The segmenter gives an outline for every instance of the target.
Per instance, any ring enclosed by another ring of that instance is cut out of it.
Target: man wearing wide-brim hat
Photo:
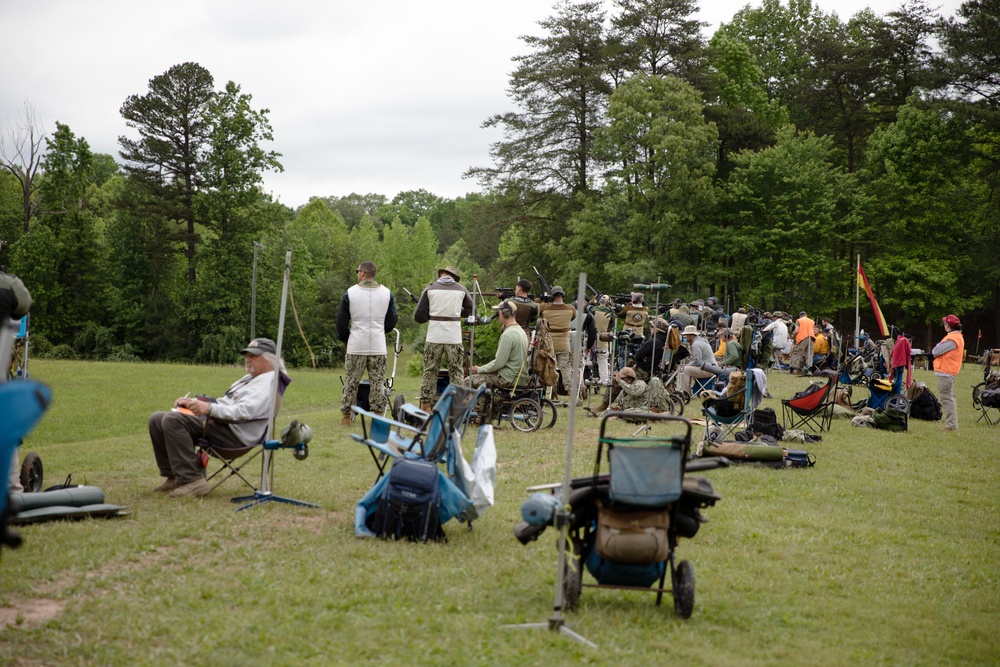
[[[473,303],[470,293],[460,282],[460,275],[454,267],[448,266],[437,270],[438,279],[425,288],[420,297],[414,313],[415,322],[428,324],[423,355],[424,366],[420,392],[420,404],[422,409],[430,411],[435,401],[438,372],[443,362],[448,369],[450,384],[461,384],[464,379],[464,350],[461,326],[462,319],[472,315]]]

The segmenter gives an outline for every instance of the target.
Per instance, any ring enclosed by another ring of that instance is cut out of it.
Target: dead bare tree
[[[30,221],[37,207],[36,194],[38,184],[37,181],[43,156],[42,146],[45,136],[43,127],[32,105],[25,100],[23,114],[14,121],[9,121],[6,129],[0,136],[0,159],[3,167],[10,171],[17,179],[21,187],[23,208],[23,230],[26,234],[30,229]]]

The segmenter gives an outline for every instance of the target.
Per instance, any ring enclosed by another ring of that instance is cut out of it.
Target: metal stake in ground
[[[271,412],[267,426],[267,431],[262,460],[262,470],[260,487],[252,495],[232,498],[232,502],[236,503],[247,502],[235,510],[239,511],[272,501],[295,505],[318,508],[318,505],[274,495],[271,490],[272,472],[272,455],[274,450],[281,447],[267,446],[274,442],[274,427],[275,413],[277,405],[278,381],[281,370],[281,357],[286,309],[290,280],[290,267],[292,250],[287,250],[284,267],[284,277],[281,300],[275,358],[274,376],[271,389],[272,403]]]
[[[576,401],[572,399],[569,403],[568,429],[563,483],[559,491],[559,506],[556,510],[554,520],[559,530],[556,587],[553,613],[547,622],[507,625],[502,627],[519,629],[546,628],[552,631],[557,631],[579,642],[598,649],[597,645],[569,628],[563,616],[565,593],[563,585],[567,564],[566,545],[569,519],[568,501],[571,479],[571,466],[576,408]],[[580,367],[584,339],[582,335],[584,314],[582,306],[578,310],[574,326],[578,334],[575,338],[576,343],[573,347],[571,364],[574,369]],[[579,276],[577,296],[577,303],[582,305],[587,283],[586,274],[582,272]],[[580,380],[580,373],[573,372],[571,384],[571,396],[578,396]]]

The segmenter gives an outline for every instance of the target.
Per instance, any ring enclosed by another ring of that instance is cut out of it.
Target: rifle
[[[403,286],[403,291],[409,296],[410,300],[414,303],[418,303],[419,299],[407,289]]]
[[[537,278],[542,291],[541,298],[544,301],[551,301],[551,291],[549,286],[538,270],[534,266],[532,267]]]
[[[494,290],[494,296],[499,299],[503,300],[511,298],[515,296],[515,288],[500,287],[496,287]]]

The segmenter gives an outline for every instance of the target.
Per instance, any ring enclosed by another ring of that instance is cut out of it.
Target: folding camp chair
[[[782,421],[785,429],[793,429],[808,428],[820,432],[831,429],[837,387],[839,378],[835,375],[828,379],[827,384],[818,390],[800,397],[782,400],[783,414]]]
[[[738,431],[751,429],[754,406],[754,372],[747,372],[744,388],[731,396],[724,396],[725,400],[743,406],[733,414],[720,413],[720,408],[706,404],[702,409],[706,424],[705,440],[709,440],[713,426],[722,430],[722,439],[733,439]]]
[[[493,485],[495,478],[495,451],[491,424],[480,427],[471,466],[463,458],[461,441],[477,401],[487,390],[485,386],[475,389],[454,385],[448,385],[432,410],[419,426],[383,417],[355,406],[353,410],[362,417],[362,434],[350,433],[352,439],[368,447],[379,471],[373,486],[356,505],[355,522],[356,535],[367,536],[383,534],[368,524],[368,518],[377,510],[391,476],[385,469],[390,458],[396,466],[406,460],[418,459],[438,464],[438,482],[440,490],[439,522],[443,525],[452,518],[469,524],[493,504]],[[412,416],[418,413],[413,410],[403,410]]]
[[[1000,391],[1000,382],[982,382],[973,387],[972,403],[974,408],[980,412],[979,416],[975,422],[985,421],[987,425],[995,426],[1000,424],[1000,403],[996,403],[997,397],[997,392]]]
[[[464,434],[477,400],[487,390],[485,386],[476,389],[450,384],[442,392],[432,411],[428,413],[408,404],[401,408],[407,419],[400,421],[367,411],[355,405],[352,409],[362,417],[362,434],[351,433],[351,438],[357,442],[367,446],[378,469],[376,482],[384,475],[389,460],[405,456],[436,462],[446,454],[453,432]]]
[[[221,466],[205,478],[210,484],[213,479],[220,478],[210,487],[210,492],[235,475],[254,491],[258,488],[240,472],[243,468],[262,454],[264,444],[267,434],[266,430],[259,441],[248,446],[235,448],[218,446],[203,437],[198,439],[196,443],[200,460],[207,469],[210,459],[216,459]],[[285,371],[279,372],[278,385],[274,414],[276,418],[280,410],[282,398],[292,379]],[[229,423],[238,423],[243,424],[267,421],[268,417]]]

